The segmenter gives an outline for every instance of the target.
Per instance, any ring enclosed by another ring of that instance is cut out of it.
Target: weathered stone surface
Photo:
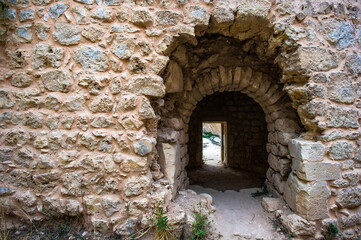
[[[124,0],[105,0],[104,3],[105,5],[110,6],[119,6],[123,4],[124,2]]]
[[[84,195],[83,194],[89,193],[89,191],[85,188],[85,184],[83,180],[83,176],[81,172],[79,171],[75,171],[77,172],[65,173],[61,176],[62,189],[61,187],[61,194],[69,196],[79,197]]]
[[[50,95],[46,97],[44,103],[45,108],[50,109],[57,111],[59,108],[60,104],[59,100],[54,96]]]
[[[15,169],[9,173],[8,181],[15,186],[29,187],[33,186],[32,176],[30,175],[29,171],[25,170],[17,169]]]
[[[284,205],[283,201],[279,198],[264,197],[263,199],[262,197],[262,206],[265,210],[269,212],[273,212],[282,208]]]
[[[143,27],[145,27],[152,24],[153,22],[152,16],[148,10],[138,9],[140,10],[136,10],[132,11],[131,22],[136,25]]]
[[[22,209],[23,210],[27,213],[34,213],[36,208],[36,204],[37,200],[34,194],[29,191],[25,191],[27,192],[17,192],[15,197],[18,202],[19,202]]]
[[[46,132],[42,132],[35,138],[34,143],[34,147],[40,149],[44,148],[48,146],[48,138],[46,134]]]
[[[87,23],[87,10],[82,6],[77,6],[73,8],[72,7],[71,11],[74,16],[75,19],[77,24],[82,25]]]
[[[53,0],[32,0],[32,3],[37,6],[42,6],[50,4],[52,1]]]
[[[128,39],[118,35],[115,40],[110,49],[112,53],[116,55],[119,59],[129,59],[132,55],[134,51],[135,45],[134,41],[132,39]]]
[[[219,4],[221,5],[217,6],[216,7],[213,11],[212,15],[214,18],[214,20],[217,24],[228,25],[232,23],[233,23],[235,17],[234,14],[233,9],[231,9],[231,7],[226,4]]]
[[[95,11],[91,13],[90,18],[91,16],[91,21],[94,22],[102,23],[105,22],[112,22],[114,19],[114,17],[112,13],[109,9],[97,7]]]
[[[249,17],[256,17],[265,18],[267,17],[271,7],[271,2],[266,0],[254,0],[250,1],[246,0],[241,0],[238,4],[240,5],[237,9],[237,18],[241,18],[243,19]]]
[[[22,88],[30,86],[32,80],[28,75],[21,73],[13,77],[13,78],[11,82],[12,87],[13,86]],[[1,99],[0,101],[1,103]]]
[[[284,194],[285,199],[291,209],[296,213],[304,217],[308,220],[315,220],[327,218],[329,216],[328,209],[328,200],[330,196],[330,192],[325,181],[307,182],[298,179],[296,175],[290,174],[287,183]]]
[[[113,100],[110,98],[106,96],[101,96],[103,97],[99,97],[94,100],[93,101],[89,106],[89,108],[92,112],[96,113],[97,112],[109,112],[112,110],[113,106]]]
[[[292,168],[294,172],[300,179],[308,181],[318,181],[335,180],[340,178],[340,166],[338,163],[316,162],[303,162],[299,160],[295,159],[293,161]]]
[[[54,5],[48,9],[47,10],[47,11],[49,14],[53,19],[58,18],[68,9],[69,5],[61,3],[58,3]]]
[[[5,140],[4,138],[5,145],[10,146],[14,146],[18,145],[19,146],[23,146],[27,141],[27,136],[25,132],[21,130],[10,130],[5,136]]]
[[[144,138],[146,139],[141,139],[141,140],[137,142],[133,145],[135,153],[140,154],[138,155],[144,156],[153,151],[153,146],[155,143],[154,139],[148,139]]]
[[[336,19],[329,19],[331,20],[326,20],[324,23],[324,31],[323,31],[325,39],[329,41],[330,43],[335,44],[337,49],[340,50],[350,47],[354,46],[356,42],[356,36],[355,29],[351,23],[347,21],[343,21]]]
[[[62,45],[74,45],[78,44],[81,39],[81,29],[75,25],[70,24],[62,22],[56,22],[55,26],[55,30],[53,34],[54,40],[58,42]]]
[[[298,214],[291,214],[285,215],[281,215],[282,220],[283,218],[282,225],[286,227],[287,230],[295,236],[313,236],[313,235],[316,231],[316,225],[297,215]]]
[[[43,118],[38,115],[37,115],[32,112],[27,112],[26,114],[25,112],[25,117],[23,121],[23,125],[25,126],[29,126],[35,129],[41,127],[43,120]]]
[[[16,93],[15,92],[16,97],[16,101],[20,107],[21,109],[26,110],[30,108],[35,108],[39,106],[40,102],[38,96],[40,95],[40,91],[37,89],[30,89],[32,90],[27,90],[22,92]]]
[[[136,73],[146,73],[146,63],[143,61],[138,57],[131,57],[129,61],[128,68],[131,72]]]
[[[145,170],[145,168],[147,165],[147,158],[145,157],[135,157],[131,158],[128,158],[123,160],[119,168],[125,172],[137,172]]]
[[[9,96],[9,92],[5,90],[0,90],[0,108],[9,108],[13,107],[14,104],[13,103]]]
[[[299,139],[291,139],[288,144],[289,150],[292,157],[299,160],[314,162],[318,162],[323,161],[324,156],[325,152],[325,148],[323,144],[320,142],[316,142],[307,140]]]
[[[28,9],[20,11],[19,16],[20,23],[21,22],[34,20],[34,11],[30,9]]]
[[[15,33],[11,35],[11,37],[12,41],[20,43],[30,43],[32,40],[32,25],[26,24],[28,25],[23,25],[18,27],[15,32]]]
[[[361,73],[361,57],[359,55],[355,54],[347,56],[346,61],[346,66],[348,70],[351,74],[355,76],[359,76]]]
[[[40,154],[38,158],[38,167],[41,169],[49,169],[53,168],[54,164],[53,163],[52,156],[49,154]]]
[[[334,160],[339,160],[348,159],[352,157],[353,147],[353,143],[351,142],[341,141],[337,141],[330,147],[329,152],[329,157]]]
[[[119,77],[114,77],[110,84],[109,85],[109,89],[111,93],[115,95],[120,93],[122,89],[122,85],[121,81]]]
[[[157,18],[157,20],[158,24],[167,26],[171,26],[176,25],[178,20],[179,14],[175,12],[167,10],[164,10],[156,12]]]
[[[142,122],[138,120],[137,116],[133,114],[132,115],[126,114],[125,114],[119,122],[126,130],[139,130],[140,128],[143,124]]]
[[[16,10],[14,9],[9,8],[7,9],[5,14],[7,19],[11,21],[14,21],[16,18]]]
[[[34,159],[34,154],[29,150],[27,149],[23,149],[18,152],[19,153],[15,156],[14,161],[15,163],[23,167],[29,167],[31,161]]]
[[[328,107],[327,116],[327,126],[330,127],[335,127],[354,128],[358,128],[359,126],[357,112],[356,110],[351,108],[332,105]]]
[[[133,196],[137,196],[148,191],[150,186],[150,180],[148,177],[144,176],[139,176],[141,177],[133,177],[129,178],[125,184],[125,188],[124,192],[127,197]]]
[[[352,188],[346,189],[341,189],[339,192],[336,202],[341,208],[353,208],[357,207],[361,205],[361,187],[356,187]]]
[[[121,236],[128,236],[136,232],[136,231],[138,220],[136,217],[131,217],[127,219],[125,223],[119,226],[115,226],[114,229],[115,233]]]
[[[58,153],[57,163],[56,161],[56,163],[58,167],[63,168],[73,168],[75,165],[75,161],[77,157],[76,152],[74,151],[62,151]]]
[[[107,138],[102,139],[99,144],[98,151],[105,152],[106,152],[110,153],[112,150],[112,141],[110,137],[105,137]],[[110,161],[104,161],[104,163],[105,167],[108,172],[110,171]],[[106,160],[108,159],[107,157]]]
[[[107,70],[109,64],[108,57],[105,51],[101,50],[101,49],[96,47],[86,46],[87,47],[82,47],[76,50],[74,56],[74,60],[78,63],[82,65],[84,69],[90,68],[90,69],[103,72]]]
[[[68,92],[72,82],[67,72],[58,70],[53,70],[55,71],[50,71],[46,72],[41,75],[41,79],[44,86],[48,91],[54,92],[58,91],[59,92]]]
[[[106,216],[109,217],[113,215],[115,213],[120,211],[121,209],[121,200],[115,197],[110,196],[106,196],[104,197],[103,198],[102,203],[105,213]]]
[[[139,110],[138,115],[140,120],[155,119],[156,117],[154,110],[151,105],[148,99],[146,98],[142,98],[142,101]]]
[[[355,99],[356,91],[356,89],[352,81],[347,75],[346,73],[331,73],[329,77],[329,80],[327,84],[327,97],[331,100],[342,103],[353,103]]]
[[[65,111],[73,112],[75,111],[79,111],[84,109],[84,105],[85,101],[82,96],[76,95],[70,97],[63,102],[62,107]]]
[[[306,70],[323,71],[327,71],[329,70],[337,67],[339,63],[339,59],[338,55],[334,52],[331,51],[324,48],[307,47],[303,47],[298,49],[298,58],[295,66],[291,66],[294,67],[298,67],[301,69]]]
[[[162,78],[158,76],[139,76],[131,79],[125,88],[134,93],[139,94],[143,94],[147,96],[156,97],[163,97],[165,94],[165,86],[164,86]]]
[[[121,98],[118,106],[119,110],[123,111],[124,112],[129,111],[135,109],[136,105],[136,102],[137,98],[135,96],[127,94],[123,94]]]
[[[104,32],[100,29],[92,27],[85,27],[82,32],[81,35],[90,41],[93,42],[100,41],[102,37],[104,34]]]
[[[200,6],[188,6],[184,8],[184,23],[188,24],[191,23],[198,25],[208,25],[210,19],[210,15],[205,8],[204,8]]]
[[[102,156],[98,156],[93,158],[92,157],[88,157],[82,158],[79,162],[79,166],[84,169],[87,171],[85,172],[98,172],[102,169],[101,164],[102,160]]]
[[[41,43],[36,45],[35,44],[33,51],[33,59],[32,66],[36,69],[42,70],[45,67],[51,67],[58,68],[61,64],[61,63],[63,56],[63,49],[61,48],[53,48],[48,44]]]
[[[92,5],[94,2],[94,0],[74,0],[77,2],[89,5]]]
[[[66,204],[66,212],[71,216],[78,216],[83,212],[83,208],[79,201],[75,200],[69,199]]]
[[[11,148],[4,148],[0,149],[0,162],[3,162],[10,161],[12,157],[13,151]]]
[[[100,141],[93,136],[91,135],[84,135],[80,138],[80,142],[79,142],[82,146],[86,147],[89,151],[93,151],[93,150],[97,149],[97,147],[99,142]]]
[[[105,117],[99,117],[95,119],[91,124],[92,127],[97,128],[106,128],[110,126],[114,125],[114,122]]]

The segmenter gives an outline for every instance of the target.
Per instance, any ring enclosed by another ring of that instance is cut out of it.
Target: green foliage
[[[206,131],[203,131],[202,133],[202,137],[208,139],[214,144],[220,146],[220,142],[215,139],[218,138],[220,139],[220,136],[218,134],[214,134],[210,132]]]
[[[155,213],[153,214],[156,216],[155,221],[155,239],[157,240],[161,240],[172,239],[171,236],[170,232],[171,230],[168,224],[168,218],[169,217],[165,216],[165,213],[162,208],[158,208],[158,211]]]
[[[267,186],[265,185],[263,185],[262,190],[262,192],[257,190],[257,192],[253,193],[251,193],[251,195],[254,199],[256,197],[268,195],[269,191],[268,193]]]
[[[194,222],[192,222],[192,230],[191,234],[190,239],[195,240],[201,240],[206,239],[206,234],[210,231],[211,227],[212,226],[210,226],[213,221],[209,221],[208,218],[211,212],[206,212],[203,207],[200,201],[197,205],[197,209],[195,206],[193,209],[193,211],[195,218]]]
[[[328,227],[327,228],[327,233],[328,237],[332,238],[332,239],[338,236],[342,236],[342,235],[337,226],[331,223],[330,223]]]

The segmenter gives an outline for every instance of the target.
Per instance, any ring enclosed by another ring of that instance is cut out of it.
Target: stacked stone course
[[[0,128],[0,202],[9,216],[27,219],[24,213],[37,221],[44,219],[41,207],[66,215],[74,216],[81,214],[100,231],[109,231],[126,236],[140,225],[148,225],[152,217],[150,210],[157,202],[167,205],[180,189],[187,186],[186,165],[191,162],[189,148],[189,123],[192,112],[204,96],[219,92],[242,92],[255,100],[264,111],[268,134],[267,146],[269,169],[267,173],[267,185],[273,194],[283,198],[295,213],[284,217],[286,226],[300,238],[320,237],[330,223],[336,224],[347,238],[360,237],[361,201],[361,142],[360,137],[361,97],[361,11],[359,2],[342,0],[324,1],[210,0],[80,0],[57,2],[50,0],[1,0],[8,8],[0,13],[5,22],[0,24]]]

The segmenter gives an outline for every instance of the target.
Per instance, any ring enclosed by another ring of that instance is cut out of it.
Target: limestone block
[[[53,19],[58,18],[67,10],[69,6],[68,4],[58,3],[54,5],[47,10],[47,11],[49,14]]]
[[[103,208],[106,216],[109,217],[113,215],[115,213],[120,211],[121,209],[121,201],[118,197],[110,196],[105,196],[104,198],[103,196],[102,202]]]
[[[329,216],[328,209],[328,201],[330,196],[330,192],[325,181],[305,182],[301,180],[294,174],[290,174],[287,183],[284,194],[284,198],[291,209],[296,213],[300,215],[308,220],[317,220],[326,218]]]
[[[23,73],[21,73],[14,76],[11,82],[11,85],[15,87],[19,87],[22,88],[30,86],[30,85],[32,81],[31,77]],[[0,104],[1,106],[1,102]]]
[[[68,98],[64,101],[62,106],[65,111],[73,112],[74,111],[79,111],[84,109],[84,105],[85,101],[82,96],[76,95]]]
[[[112,11],[110,9],[98,7],[96,10],[91,13],[90,18],[91,16],[91,21],[95,23],[111,22],[115,19],[114,18]]]
[[[210,19],[210,15],[205,8],[204,8],[200,6],[188,6],[184,8],[184,23],[189,24],[189,23],[193,23],[197,25],[208,25]]]
[[[89,40],[89,41],[94,42],[100,41],[102,37],[104,34],[104,32],[100,29],[92,27],[86,27],[81,31],[82,36]]]
[[[131,92],[138,94],[143,94],[147,96],[158,97],[163,97],[165,94],[165,87],[163,83],[163,79],[161,77],[157,76],[138,76],[133,78],[128,82],[128,83],[125,88],[129,90]]]
[[[356,89],[352,81],[347,75],[346,73],[331,73],[329,77],[329,80],[327,84],[327,97],[331,100],[336,102],[345,103],[352,103],[355,101]]]
[[[312,181],[317,180],[315,181],[335,180],[340,178],[340,164],[338,163],[313,162],[301,162],[303,161],[297,159],[293,159],[292,169],[300,179],[308,181]]]
[[[250,0],[252,1],[246,0],[242,0],[237,2],[239,7],[238,6],[237,13],[237,19],[244,19],[248,17],[255,17],[266,18],[271,8],[271,2],[267,0]]]
[[[299,216],[296,214],[290,213],[292,214],[287,214],[279,216],[283,219],[282,224],[283,225],[284,225],[288,231],[292,233],[296,236],[313,236],[316,231],[316,225]]]
[[[332,105],[328,107],[327,116],[327,126],[330,127],[336,127],[353,128],[357,128],[359,127],[357,110],[348,107],[344,107]]]
[[[306,47],[302,47],[298,49],[298,57],[296,66],[291,66],[296,68],[298,67],[301,69],[307,70],[322,71],[326,71],[337,67],[339,63],[339,59],[338,55],[334,52],[329,50],[327,50],[324,48]]]
[[[164,173],[168,180],[169,180],[170,184],[174,184],[176,180],[176,178],[181,170],[180,151],[179,145],[176,143],[160,143],[160,164],[162,168],[163,170],[164,168]]]
[[[161,10],[163,11],[158,11],[156,12],[157,16],[157,20],[158,24],[168,26],[172,26],[177,24],[178,20],[179,14],[175,12],[167,10]]]
[[[152,16],[151,15],[149,11],[144,9],[145,10],[142,9],[138,10],[134,10],[132,13],[131,22],[136,25],[143,27],[145,27],[152,24],[153,22]]]
[[[329,149],[329,157],[334,160],[338,160],[347,159],[352,157],[353,147],[353,143],[351,142],[342,141],[338,141],[332,144],[332,145]]]
[[[264,197],[263,199],[262,197],[262,206],[265,210],[269,212],[273,212],[280,209],[285,205],[283,201],[279,198]]]
[[[9,95],[9,92],[4,90],[0,90],[0,106],[1,110],[3,108],[9,108],[13,107],[14,104]]]
[[[355,76],[359,76],[361,73],[361,57],[359,55],[355,54],[351,55],[349,55],[346,59],[346,66],[348,70],[351,74]]]
[[[42,82],[46,90],[53,92],[59,91],[60,92],[68,92],[72,82],[69,75],[66,71],[54,70],[56,71],[49,71],[42,74],[41,77]]]
[[[71,11],[74,16],[76,23],[80,25],[87,24],[87,10],[82,6],[77,6],[73,8],[72,7]]]
[[[156,117],[154,110],[150,103],[148,99],[144,97],[143,99],[142,97],[142,103],[140,104],[139,113],[138,111],[139,118],[140,120],[155,119]]]
[[[81,30],[79,27],[63,22],[56,22],[55,26],[55,30],[53,34],[54,40],[58,42],[62,45],[73,45],[78,44],[81,39]]]
[[[355,187],[353,188],[345,189],[341,189],[339,192],[336,202],[340,207],[345,208],[353,208],[357,207],[361,205],[361,187]]]
[[[212,17],[214,17],[214,21],[218,24],[229,24],[233,23],[235,17],[234,14],[234,10],[225,4],[222,6],[218,6],[213,10]]]
[[[336,44],[336,49],[339,50],[354,46],[356,42],[356,32],[354,27],[351,22],[346,21],[342,21],[338,19],[332,19],[328,20],[324,20],[324,29],[323,31],[325,39],[329,41],[330,43],[335,44]]]
[[[295,120],[291,119],[284,118],[280,118],[275,121],[275,126],[276,130],[284,132],[292,133],[300,131],[300,128],[298,124]]]
[[[73,57],[75,61],[76,62],[80,64],[81,64],[84,69],[88,69],[88,68],[92,70],[103,72],[107,70],[109,66],[109,63],[108,54],[100,48],[91,46],[83,46],[85,47],[78,48],[75,52]]]
[[[174,61],[170,61],[168,68],[168,71],[170,74],[165,83],[166,91],[167,93],[171,93],[182,92],[183,90],[183,84],[184,82],[182,68]]]
[[[291,139],[288,144],[289,150],[292,157],[298,160],[314,162],[318,162],[323,161],[324,156],[325,152],[325,148],[323,144],[320,142],[316,142],[307,140],[299,139]]]
[[[125,187],[124,192],[127,197],[133,196],[137,196],[144,192],[148,191],[150,186],[150,180],[147,176],[143,176],[137,177],[134,176],[134,177],[129,178],[125,184]]]
[[[92,100],[94,101],[90,103],[89,108],[91,111],[95,113],[100,112],[106,113],[111,111],[113,107],[113,100],[107,96],[102,96]]]
[[[34,20],[34,11],[30,9],[27,9],[20,11],[19,16],[20,23],[21,22]]]
[[[146,157],[134,157],[132,158],[128,158],[123,160],[120,165],[120,169],[124,171],[125,172],[137,172],[145,170],[145,166],[146,167],[148,162]]]
[[[135,153],[140,154],[138,155],[144,156],[153,151],[153,148],[155,144],[155,140],[153,137],[153,139],[144,138],[137,142],[133,145]]]

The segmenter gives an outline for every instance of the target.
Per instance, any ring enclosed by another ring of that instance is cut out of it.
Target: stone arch
[[[268,142],[267,146],[268,158],[268,162],[271,168],[268,170],[267,177],[270,189],[274,186],[278,193],[283,194],[288,174],[291,172],[291,161],[287,145],[289,139],[297,137],[301,130],[298,117],[291,105],[289,98],[280,85],[275,82],[272,77],[259,71],[254,70],[250,67],[229,67],[219,66],[219,68],[204,73],[196,79],[195,83],[190,91],[185,91],[177,97],[179,118],[177,121],[184,123],[184,128],[180,132],[177,139],[171,139],[171,142],[176,142],[181,148],[189,142],[188,130],[190,117],[198,102],[202,100],[205,96],[210,95],[216,92],[240,92],[247,95],[260,105],[265,114],[266,118],[268,133]],[[189,160],[187,156],[182,160],[182,154],[178,155],[179,159],[173,155],[168,153],[168,162],[173,156],[174,165],[177,166],[175,162],[180,161],[187,161],[186,162],[172,169],[174,189],[179,189],[187,185],[187,180],[185,171],[185,167]],[[170,140],[163,136],[159,141],[164,143]],[[169,163],[163,161],[164,167]],[[182,176],[177,180],[175,176]],[[176,148],[171,150],[176,152]],[[170,177],[168,172],[166,177]]]

